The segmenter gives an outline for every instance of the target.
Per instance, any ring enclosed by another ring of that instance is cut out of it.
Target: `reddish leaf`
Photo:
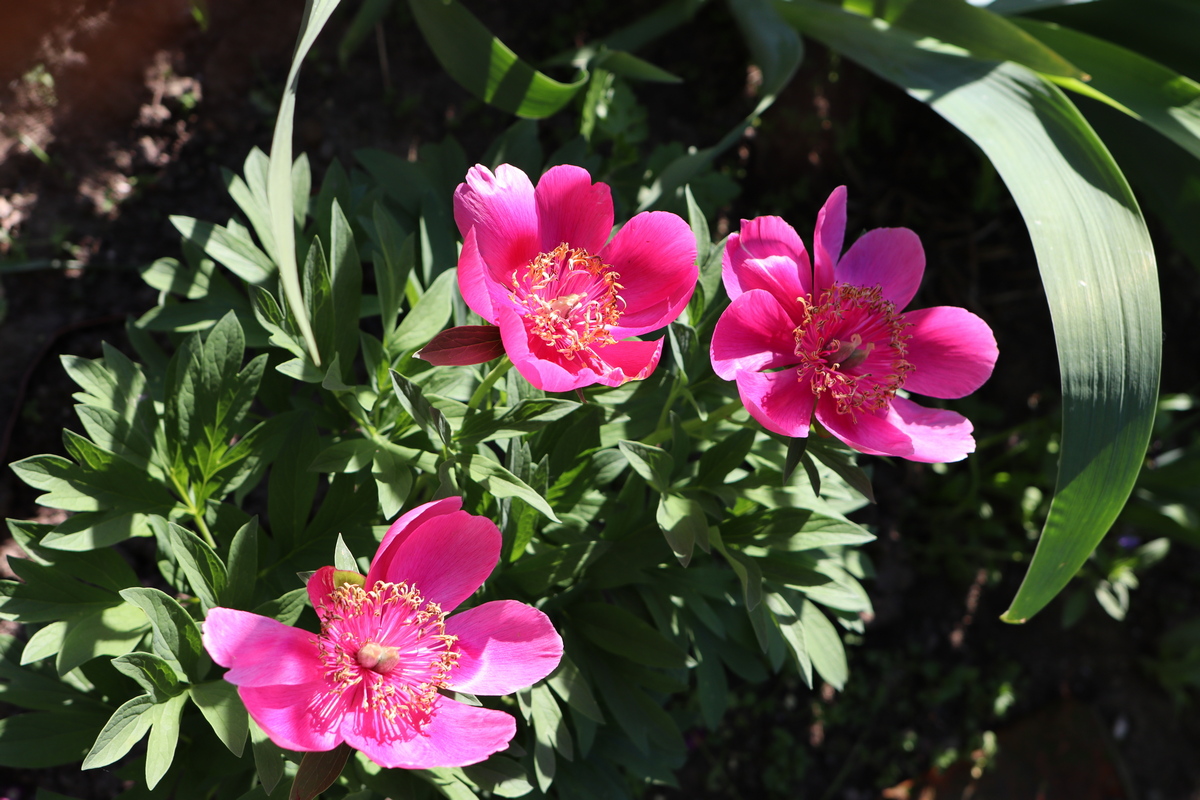
[[[340,775],[353,749],[347,744],[343,743],[331,751],[305,753],[299,767],[289,795],[289,800],[311,800],[331,786]]]
[[[491,325],[461,326],[448,329],[437,334],[416,356],[436,366],[453,365],[457,366],[483,363],[504,355],[504,348],[501,341],[499,327]]]

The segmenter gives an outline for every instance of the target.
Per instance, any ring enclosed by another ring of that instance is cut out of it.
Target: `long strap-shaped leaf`
[[[934,48],[917,37],[813,1],[799,0],[776,5],[789,22],[924,101],[982,148],[1005,181],[1028,226],[1051,311],[1062,376],[1064,417],[1058,484],[1043,533],[1026,578],[1003,619],[1020,623],[1039,611],[1065,586],[1112,524],[1131,491],[1142,462],[1153,419],[1161,362],[1161,324],[1155,260],[1146,226],[1126,181],[1098,138],[1064,94],[1031,71],[1011,63],[984,62]]]
[[[301,65],[317,36],[338,4],[340,0],[307,0],[297,43],[277,117],[272,143],[268,173],[268,199],[271,227],[276,245],[280,279],[289,309],[304,339],[310,355],[316,366],[321,364],[320,354],[304,304],[295,254],[294,205],[292,181],[292,143],[293,123],[298,76]]]

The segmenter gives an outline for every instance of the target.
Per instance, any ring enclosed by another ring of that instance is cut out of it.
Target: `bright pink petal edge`
[[[487,695],[503,695],[528,687],[550,674],[559,664],[563,651],[563,641],[545,614],[525,604],[509,600],[489,602],[450,617],[446,624],[446,633],[459,637],[456,646],[460,655],[447,684],[452,690]]]
[[[564,243],[576,248],[581,248],[594,255],[603,248],[613,228],[614,215],[610,187],[604,183],[593,184],[589,172],[577,166],[561,165],[550,168],[540,179],[535,190],[538,215],[541,252],[549,252]]]
[[[934,307],[905,313],[905,320],[911,326],[905,330],[911,337],[908,342],[906,359],[915,367],[905,380],[905,390],[939,398],[958,398],[974,392],[990,377],[998,356],[998,349],[994,335],[988,324],[971,312],[957,307]]]
[[[308,682],[319,678],[317,654],[314,634],[257,614],[226,608],[211,608],[203,623],[202,642],[216,664],[229,668],[224,677],[232,684],[240,686],[294,685]]]

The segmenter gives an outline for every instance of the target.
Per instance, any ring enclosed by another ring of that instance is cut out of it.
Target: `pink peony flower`
[[[660,359],[663,341],[625,340],[662,327],[676,319],[690,301],[698,277],[695,242],[688,225],[676,214],[648,211],[635,216],[608,242],[614,219],[610,188],[604,183],[593,184],[586,170],[572,166],[554,166],[540,178],[536,190],[522,170],[501,164],[494,173],[479,164],[471,169],[454,194],[454,214],[464,241],[458,264],[458,280],[463,297],[473,311],[498,327],[505,351],[520,373],[533,385],[547,391],[567,391],[597,383],[614,386],[650,375]]]
[[[939,398],[959,398],[975,390],[990,376],[998,354],[992,330],[978,316],[958,307],[937,307],[901,313],[918,290],[925,264],[923,249],[915,233],[902,227],[869,230],[841,257],[846,217],[846,189],[838,187],[818,215],[814,237],[814,265],[794,229],[777,216],[744,221],[739,233],[729,236],[723,264],[723,281],[732,302],[717,322],[711,346],[712,363],[719,377],[736,381],[741,399],[752,416],[770,431],[794,437],[807,437],[813,416],[835,436],[862,453],[898,456],[921,462],[956,461],[974,451],[971,422],[956,412],[926,408],[896,394],[900,389]]]
[[[229,668],[224,679],[235,685],[249,713],[276,744],[297,751],[329,751],[345,741],[383,767],[428,768],[474,764],[507,747],[515,732],[515,720],[505,712],[464,704],[442,694],[442,690],[491,695],[507,694],[531,685],[556,669],[564,645],[544,613],[516,601],[491,601],[448,618],[448,614],[479,587],[498,562],[502,536],[490,520],[461,511],[461,498],[449,498],[420,506],[400,517],[388,530],[365,577],[326,566],[308,580],[308,593],[322,623],[317,635],[259,615],[226,608],[212,608],[203,625],[203,643],[215,662]]]

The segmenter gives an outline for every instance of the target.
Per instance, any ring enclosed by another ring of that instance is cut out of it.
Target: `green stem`
[[[206,543],[215,550],[217,545],[204,519],[201,511],[195,504],[191,491],[180,483],[176,475],[171,474],[170,478],[176,493],[186,505],[187,511],[193,518]]]
[[[499,364],[491,370],[480,385],[475,391],[468,402],[468,409],[473,410],[477,409],[498,380],[505,375],[512,366],[512,362],[507,356],[503,356]]]

